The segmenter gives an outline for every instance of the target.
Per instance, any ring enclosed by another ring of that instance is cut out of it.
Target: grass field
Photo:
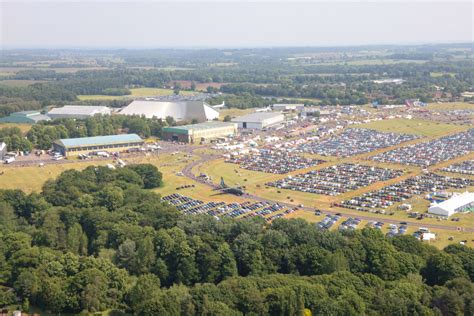
[[[385,59],[381,58],[383,59],[370,59],[348,60],[330,61],[326,62],[316,63],[313,65],[391,65],[405,63],[424,63],[427,61],[421,60],[409,60],[389,59]]]
[[[178,175],[187,163],[199,158],[196,156],[191,156],[181,153],[176,155],[168,154],[157,156],[143,156],[126,159],[122,159],[129,163],[150,163],[158,167],[163,174],[164,182],[164,186],[153,191],[165,195],[177,192],[198,199],[205,200],[224,201],[228,202],[235,201],[244,201],[237,197],[232,195],[221,195],[204,185],[194,182],[183,176]],[[40,192],[43,185],[48,179],[54,179],[65,170],[72,169],[81,170],[92,165],[105,165],[113,160],[89,161],[72,160],[71,162],[59,164],[48,164],[42,167],[36,166],[25,167],[0,165],[0,173],[3,172],[0,176],[0,189],[19,189],[28,192]],[[194,184],[195,188],[188,188],[176,192],[176,187],[188,184]]]
[[[465,102],[451,102],[449,103],[430,103],[427,107],[427,109],[434,110],[458,110],[467,109],[474,110],[474,104],[472,104]]]
[[[460,132],[469,128],[470,127],[457,125],[421,120],[395,119],[391,119],[389,120],[382,120],[363,124],[359,124],[352,127],[374,129],[383,132],[392,132],[412,134],[430,137],[435,137],[450,133]]]
[[[245,185],[247,191],[253,194],[272,200],[290,203],[297,205],[302,204],[309,207],[329,209],[332,203],[346,200],[364,193],[382,188],[384,186],[399,182],[407,178],[420,173],[421,169],[416,167],[395,165],[383,165],[381,166],[405,170],[405,174],[400,177],[383,182],[379,182],[356,190],[347,192],[335,197],[269,187],[265,187],[265,183],[286,177],[286,175],[277,175],[260,172],[246,170],[238,167],[238,165],[225,163],[221,158],[204,165],[193,168],[194,175],[202,172],[209,175],[216,184],[222,175],[228,185]],[[351,162],[357,162],[372,165],[379,165],[372,161],[367,161],[352,157],[328,162],[309,169],[313,170],[327,167],[336,163]],[[465,215],[461,214],[462,222],[443,221],[441,225],[469,227],[474,225],[474,218],[473,214]],[[416,197],[411,201],[415,210],[422,213],[426,212],[428,204],[425,200],[420,197]],[[380,217],[382,215],[334,207],[333,210],[339,210],[344,213],[349,213],[358,216]],[[385,215],[387,218],[396,219],[403,221],[408,219],[406,212],[396,211],[395,206],[390,209],[396,212],[393,216]],[[439,224],[438,219],[424,219],[423,223]],[[298,170],[289,174],[305,173],[308,170]],[[460,160],[465,159],[461,156]]]
[[[80,95],[77,97],[81,100],[111,100],[128,98],[141,97],[164,96],[171,95],[175,92],[171,89],[155,88],[134,88],[130,89],[131,93],[130,95],[119,96],[99,95]],[[192,91],[180,91],[180,95],[193,95],[196,93]]]
[[[453,77],[457,74],[454,73],[446,72],[432,72],[431,71],[430,76],[435,78],[437,77],[441,77],[445,75],[449,75],[449,76]]]
[[[0,83],[1,84],[11,87],[25,87],[33,84],[40,83],[44,83],[49,81],[43,80],[2,80]]]
[[[467,245],[474,248],[474,233],[469,233],[453,231],[437,230],[432,230],[437,236],[436,240],[434,240],[424,243],[428,243],[440,249],[442,249],[450,244],[457,243],[464,240],[468,240]],[[286,216],[286,218],[302,218],[312,223],[320,222],[325,216],[324,214],[320,216],[315,215],[313,212],[303,211],[297,211]],[[342,217],[330,230],[337,230],[341,223],[348,217]],[[408,226],[407,233],[405,234],[411,234],[419,228],[415,226]],[[362,220],[358,227],[359,228],[364,228],[368,224],[368,220]],[[389,230],[388,225],[384,225],[382,231],[385,235]],[[423,226],[421,222],[419,226]],[[452,240],[448,239],[452,238]]]
[[[103,165],[107,163],[103,161],[97,162],[80,162],[79,161],[70,163],[46,165],[42,167],[36,166],[23,167],[7,166],[0,165],[0,172],[4,172],[0,177],[0,188],[5,189],[19,189],[28,192],[39,192],[43,184],[49,179],[54,179],[62,172],[69,169],[75,169],[80,170],[92,165]]]
[[[248,192],[270,199],[295,204],[302,204],[306,206],[325,209],[330,209],[330,203],[343,197],[334,197],[265,187],[264,183],[280,178],[286,175],[275,175],[241,169],[236,165],[225,163],[220,159],[194,169],[193,173],[203,172],[211,176],[216,184],[222,175],[228,185],[245,185]],[[202,184],[194,182],[179,174],[187,164],[198,159],[198,156],[180,153],[155,156],[151,155],[125,159],[128,163],[150,163],[157,166],[163,174],[164,180],[164,186],[153,190],[162,195],[166,195],[178,192],[196,199],[208,201],[243,202],[242,198],[231,195],[223,195]],[[91,165],[104,165],[112,161],[82,161],[76,160],[69,163],[27,167],[4,166],[0,164],[0,172],[5,172],[0,177],[0,189],[20,189],[26,192],[39,191],[46,180],[56,178],[63,170],[72,169],[83,169]],[[439,239],[433,243],[438,247],[443,247],[450,243],[466,239],[470,240],[474,238],[473,234],[460,233],[448,231],[436,230],[439,235]],[[474,214],[458,214],[455,216],[461,218],[461,222],[444,221],[440,222],[435,219],[426,219],[420,222],[420,227],[425,223],[467,227],[474,226]],[[367,216],[380,219],[381,215],[336,208],[331,208],[353,216]],[[311,221],[316,221],[322,219],[307,211],[300,211],[289,215],[293,217],[301,217]],[[420,197],[416,197],[410,201],[415,209],[426,209],[427,202]],[[394,215],[386,217],[402,221],[407,220],[406,213],[397,210]],[[356,195],[368,188],[363,189],[344,194],[344,197]],[[196,186],[176,191],[177,187],[193,183]],[[455,241],[449,241],[448,236],[453,236]],[[375,186],[384,185],[380,183]]]
[[[31,129],[32,125],[33,124],[15,123],[0,123],[0,129],[10,127],[8,128],[14,127],[18,127],[24,133],[26,133]]]

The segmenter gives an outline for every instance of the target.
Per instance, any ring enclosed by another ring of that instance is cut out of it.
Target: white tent
[[[174,118],[177,121],[190,121],[195,119],[201,122],[215,119],[219,117],[219,112],[204,102],[200,101],[167,102],[159,101],[144,101],[136,100],[131,103],[120,111],[120,114],[125,115],[135,115],[144,116],[148,118],[152,118],[154,117],[164,119],[169,116]]]
[[[437,215],[446,216],[450,216],[458,212],[466,211],[466,210],[474,208],[474,193],[467,192],[460,194],[456,195],[449,199],[445,201],[438,204],[433,204],[428,208],[428,213]]]

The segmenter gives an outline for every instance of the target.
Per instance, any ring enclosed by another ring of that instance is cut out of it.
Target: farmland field
[[[474,110],[474,104],[472,104],[465,102],[452,102],[448,103],[432,103],[427,106],[428,109],[433,110],[462,110],[464,109],[469,110]]]
[[[41,80],[2,80],[0,83],[1,84],[11,87],[25,87],[33,84],[40,83],[44,83],[49,81]]]
[[[0,129],[2,128],[6,128],[17,127],[24,133],[26,133],[31,129],[32,125],[33,124],[19,123],[0,123]]]
[[[431,71],[430,76],[435,78],[437,77],[441,77],[445,75],[449,75],[449,76],[453,77],[457,74],[449,72],[448,72],[432,72]]]
[[[389,120],[382,120],[353,126],[353,127],[374,129],[383,132],[391,132],[412,134],[430,137],[435,137],[445,135],[445,134],[459,132],[469,128],[466,126],[462,126],[436,122],[420,120],[396,119],[391,119]]]
[[[78,95],[79,100],[111,100],[131,98],[138,97],[143,97],[162,96],[171,95],[175,92],[171,89],[155,88],[134,88],[130,89],[131,93],[130,95],[116,96],[104,95]],[[188,91],[180,91],[180,95],[192,95],[196,92]]]

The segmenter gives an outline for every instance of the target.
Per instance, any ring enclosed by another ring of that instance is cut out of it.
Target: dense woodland
[[[217,50],[145,50],[129,51],[125,50],[111,51],[5,51],[0,60],[0,66],[12,68],[23,66],[28,62],[48,61],[50,69],[29,69],[19,68],[18,72],[0,77],[0,116],[7,116],[11,112],[79,102],[77,95],[128,95],[133,87],[164,87],[183,80],[195,83],[222,83],[221,89],[210,86],[208,92],[224,92],[223,96],[211,102],[225,101],[228,106],[237,108],[260,107],[273,102],[267,98],[311,98],[315,103],[334,105],[365,104],[375,101],[381,103],[403,103],[406,98],[418,98],[425,102],[433,100],[437,87],[441,88],[441,97],[448,100],[459,98],[464,91],[471,91],[474,85],[474,67],[469,53],[470,44],[395,47],[388,46],[374,47],[308,48]],[[35,80],[39,82],[25,87],[13,87],[3,84],[1,80]],[[375,84],[373,79],[400,78],[406,81],[400,85],[388,84]],[[100,101],[101,104],[119,107],[127,101]],[[56,69],[75,67],[77,72],[61,72]],[[76,63],[61,62],[75,57]],[[91,66],[102,68],[99,70],[83,69]],[[367,55],[367,50],[374,51],[373,55]],[[87,104],[97,103],[93,101],[83,102]],[[310,58],[295,58],[302,55]]]
[[[306,315],[311,312],[315,315],[474,315],[474,250],[463,245],[451,245],[441,251],[410,236],[401,236],[388,239],[377,229],[337,232],[318,231],[315,226],[302,219],[279,219],[270,224],[259,218],[247,220],[217,219],[207,216],[184,216],[173,207],[161,201],[160,196],[151,190],[162,185],[162,175],[153,165],[143,164],[112,170],[106,167],[89,167],[83,171],[69,170],[44,185],[41,193],[26,194],[18,190],[0,190],[0,305],[19,305],[25,310],[34,305],[46,311],[65,312],[116,310],[118,314],[129,313],[140,315]]]

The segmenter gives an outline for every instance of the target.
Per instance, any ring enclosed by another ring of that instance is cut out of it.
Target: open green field
[[[74,73],[80,71],[106,70],[110,68],[94,66],[88,67],[52,67],[48,64],[44,64],[41,66],[37,65],[30,66],[26,65],[25,67],[0,67],[0,75],[6,76],[15,74],[21,71],[30,70],[49,70],[54,71],[58,73]]]
[[[74,169],[81,170],[91,165],[103,165],[108,162],[102,161],[90,162],[92,161],[83,162],[75,161],[70,163],[52,164],[46,165],[42,167],[38,166],[19,167],[14,165],[8,166],[0,165],[0,173],[3,172],[0,176],[0,188],[5,189],[19,189],[28,192],[39,192],[42,186],[47,180],[56,178],[62,172],[69,169]]]
[[[24,133],[26,133],[31,129],[32,125],[33,124],[19,123],[4,123],[0,122],[0,129],[2,128],[6,128],[17,127]]]
[[[470,127],[436,122],[431,121],[402,119],[391,119],[387,120],[375,121],[368,123],[356,125],[352,127],[374,129],[383,132],[391,132],[412,134],[430,137],[435,137],[445,135],[445,134],[459,132],[467,129]]]
[[[168,195],[177,192],[184,194],[193,198],[209,201],[209,200],[230,202],[244,200],[232,195],[223,195],[202,184],[194,182],[179,174],[186,165],[194,160],[199,159],[197,156],[191,156],[181,153],[177,154],[167,154],[156,156],[144,156],[122,159],[128,163],[150,163],[158,167],[163,174],[164,182],[164,186],[154,190],[162,195]],[[82,161],[71,158],[71,162],[58,164],[48,164],[41,167],[35,166],[21,167],[15,164],[9,165],[0,165],[0,179],[0,188],[5,189],[19,189],[28,192],[39,192],[46,181],[55,178],[64,171],[70,169],[82,170],[91,165],[105,165],[113,160],[87,161]],[[194,183],[195,188],[188,188],[176,191],[177,187]]]
[[[464,109],[469,110],[474,110],[474,104],[472,104],[465,102],[451,102],[447,103],[432,103],[428,104],[427,109],[434,110],[462,110]]]
[[[374,217],[374,220],[383,217],[403,221],[414,221],[406,216],[406,212],[396,211],[394,215],[383,215],[338,208],[329,206],[332,202],[357,195],[364,191],[370,190],[388,183],[380,183],[335,197],[266,187],[264,183],[281,178],[287,175],[276,175],[242,169],[234,164],[224,163],[221,158],[204,165],[198,166],[193,169],[194,174],[203,172],[211,176],[214,183],[218,183],[222,175],[228,185],[243,185],[249,193],[273,200],[290,203],[295,205],[302,204],[306,206],[325,209],[339,210],[354,217],[363,216]],[[176,154],[165,154],[157,156],[150,155],[123,159],[129,163],[150,163],[157,166],[163,174],[164,180],[164,186],[153,191],[165,195],[178,192],[196,199],[208,201],[241,202],[245,199],[231,195],[223,195],[202,184],[193,181],[181,175],[182,169],[189,163],[198,159],[198,156],[180,153]],[[56,164],[49,164],[42,167],[36,166],[24,167],[0,165],[0,188],[11,189],[20,189],[26,192],[39,191],[46,180],[55,178],[62,172],[68,169],[83,169],[91,165],[104,165],[111,162],[111,160],[92,161],[84,161],[74,160],[68,163]],[[452,242],[466,239],[470,240],[474,238],[473,234],[469,234],[439,230],[434,231],[439,234],[439,238],[433,244],[441,248]],[[419,223],[421,227],[425,224],[437,224],[451,226],[469,227],[474,226],[474,214],[458,214],[454,217],[461,217],[461,222],[443,221],[432,219],[425,219]],[[428,202],[421,197],[415,197],[409,201],[415,210],[425,212]],[[316,221],[322,219],[307,211],[300,211],[289,215],[293,217],[301,217],[311,221]],[[193,184],[195,186],[177,191],[178,186]],[[319,169],[334,162],[329,162],[323,165],[318,166]],[[454,241],[447,240],[449,236],[454,236]],[[401,178],[390,180],[390,182],[398,182]],[[304,172],[300,170],[292,173]],[[411,175],[407,173],[404,177]]]
[[[420,64],[422,63],[426,63],[426,61],[422,60],[412,60],[386,59],[383,58],[379,59],[367,59],[349,60],[327,61],[329,62],[314,63],[314,65],[370,65],[391,65],[405,63],[416,63]]]
[[[143,97],[162,96],[171,95],[175,92],[171,89],[155,88],[130,88],[131,94],[129,95],[120,96],[100,95],[78,95],[79,100],[112,100],[128,98],[139,97]],[[196,93],[192,91],[180,91],[180,95],[193,95]]]
[[[436,240],[434,240],[424,243],[428,243],[438,248],[438,249],[442,249],[451,244],[466,240],[468,241],[466,245],[470,247],[474,247],[474,233],[469,233],[453,231],[437,230],[432,230],[437,236]],[[324,214],[320,216],[315,215],[313,212],[303,211],[299,210],[286,216],[286,218],[302,218],[310,222],[315,223],[321,221],[325,216]],[[342,217],[330,230],[337,230],[340,225],[347,217]],[[405,234],[409,235],[416,231],[418,228],[415,226],[408,226],[407,233]],[[368,224],[368,220],[362,220],[358,227],[359,228],[364,228]],[[387,224],[381,229],[384,234],[390,230]],[[420,222],[420,227],[424,226]],[[452,240],[448,239],[452,238]]]
[[[175,92],[171,89],[155,88],[134,88],[129,90],[133,93],[131,95],[134,97],[157,96],[161,96],[174,94],[173,93]],[[185,91],[181,90],[180,93],[182,95],[195,95],[196,93],[192,91]]]
[[[445,75],[449,75],[449,76],[453,77],[457,74],[449,72],[448,72],[432,72],[431,71],[430,76],[435,78],[436,77],[441,77]]]
[[[25,87],[33,84],[40,83],[44,83],[49,81],[43,80],[2,80],[1,82],[0,80],[0,84],[5,85],[11,87]]]
[[[127,97],[129,97],[132,95],[123,96],[119,96],[101,95],[77,95],[78,99],[82,101],[85,100],[118,100],[123,99]]]

